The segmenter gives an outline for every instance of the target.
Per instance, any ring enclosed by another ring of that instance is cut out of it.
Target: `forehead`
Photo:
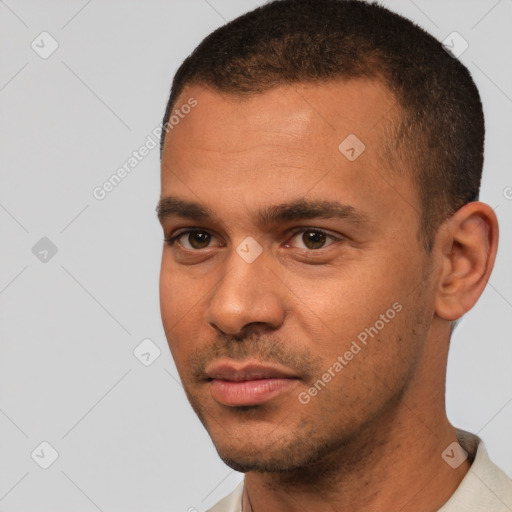
[[[374,138],[372,132],[379,133],[378,125],[391,121],[396,114],[394,110],[395,98],[378,80],[360,79],[351,79],[309,84],[304,83],[277,86],[263,93],[247,94],[222,93],[200,84],[186,87],[175,103],[174,111],[179,110],[193,98],[198,102],[190,116],[181,119],[179,126],[172,126],[166,138],[166,142],[182,143],[185,136],[187,143],[193,143],[198,140],[204,145],[214,141],[214,146],[223,145],[227,149],[234,143],[239,143],[237,135],[243,130],[249,144],[251,133],[260,137],[266,132],[270,138],[277,134],[293,138],[299,138],[307,132],[313,135],[332,134],[338,131],[337,136],[356,132],[365,139]],[[212,133],[212,126],[222,130]],[[187,133],[183,134],[183,125],[188,127]],[[302,137],[301,144],[306,141]]]
[[[186,88],[176,102],[174,111],[193,99],[198,104],[167,133],[162,160],[162,196],[171,195],[222,207],[277,203],[276,199],[310,197],[314,199],[340,200],[356,207],[365,201],[375,215],[378,206],[394,209],[406,206],[409,210],[416,199],[409,180],[399,179],[390,172],[389,163],[382,156],[389,125],[396,115],[394,98],[380,82],[364,79],[315,84],[300,84],[279,86],[262,93],[247,96],[220,93],[204,86],[196,85]],[[390,186],[398,197],[406,197],[405,202],[390,201],[385,205],[374,196],[389,192]]]

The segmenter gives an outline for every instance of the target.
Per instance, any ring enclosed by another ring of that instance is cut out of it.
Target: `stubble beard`
[[[374,428],[382,421],[381,416],[391,416],[394,408],[398,406],[402,394],[396,395],[379,411],[366,418],[360,423],[355,422],[349,425],[334,425],[330,423],[331,428],[324,430],[315,421],[314,417],[300,420],[296,428],[291,428],[277,436],[272,436],[272,431],[266,436],[255,435],[256,439],[252,440],[249,425],[242,442],[227,432],[216,433],[223,427],[200,405],[198,401],[187,392],[191,405],[212,439],[220,458],[231,468],[242,473],[250,472],[273,475],[276,484],[287,486],[306,485],[325,485],[331,478],[333,486],[336,477],[356,471],[364,473],[364,467],[384,441],[375,438]],[[233,413],[239,416],[241,426],[256,410],[251,407],[233,408]],[[267,441],[262,441],[263,436]]]

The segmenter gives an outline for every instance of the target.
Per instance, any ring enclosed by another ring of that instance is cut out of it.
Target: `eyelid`
[[[290,233],[293,235],[303,232],[312,231],[319,232],[325,234],[326,236],[330,236],[334,238],[344,238],[339,234],[335,234],[329,230],[326,230],[326,229],[313,226],[301,226],[293,229],[294,230]]]

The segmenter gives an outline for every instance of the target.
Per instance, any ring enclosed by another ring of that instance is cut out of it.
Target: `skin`
[[[160,281],[161,312],[169,345],[189,400],[208,431],[221,457],[231,466],[246,473],[245,510],[300,511],[435,511],[447,501],[470,467],[468,460],[454,470],[445,463],[440,454],[457,437],[445,413],[445,374],[451,322],[469,310],[481,294],[492,269],[497,247],[498,223],[491,207],[477,201],[464,206],[439,228],[431,254],[426,254],[418,235],[420,204],[413,178],[382,159],[387,124],[395,114],[393,96],[379,83],[364,79],[318,84],[296,84],[245,97],[221,94],[201,85],[188,85],[176,103],[177,107],[193,96],[199,104],[167,134],[163,153],[160,216],[166,240],[191,228],[201,229],[203,245],[188,233],[164,245]],[[220,361],[267,361],[298,376],[286,390],[263,404],[242,408],[223,405],[213,398],[210,383],[202,378],[206,365]],[[359,217],[290,219],[262,225],[256,215],[262,208],[297,201],[336,201],[352,207]],[[402,308],[306,405],[298,400],[367,327],[373,326],[397,302]],[[215,217],[199,220],[171,214],[164,200],[170,196],[199,203],[211,210]],[[337,147],[350,134],[356,134],[367,148],[355,161],[349,161]],[[262,247],[262,253],[249,264],[235,250],[250,235]],[[304,235],[319,228],[329,234],[324,245],[314,249]]]

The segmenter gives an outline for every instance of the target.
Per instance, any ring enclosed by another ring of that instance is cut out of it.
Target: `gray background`
[[[172,76],[180,62],[209,31],[262,2],[233,0],[149,1],[31,1],[1,0],[0,5],[0,130],[1,152],[0,222],[2,231],[0,278],[0,510],[4,512],[135,511],[203,511],[232,489],[242,476],[223,465],[184,396],[161,328],[157,287],[162,236],[154,212],[159,192],[159,154],[154,148],[104,200],[94,199],[92,190],[107,180],[143,143],[162,117]],[[389,0],[383,3],[411,18],[441,40],[456,30],[470,45],[460,58],[470,69],[481,92],[487,119],[486,159],[481,198],[495,208],[502,227],[497,265],[481,301],[456,329],[449,358],[447,406],[451,422],[482,436],[493,459],[512,476],[512,387],[510,325],[512,314],[512,189],[510,141],[512,133],[511,0],[467,1]],[[31,46],[33,40],[40,53],[50,51],[52,42],[42,31],[47,31],[60,46],[44,59]],[[133,350],[148,337],[142,358],[147,366],[134,356]],[[40,442],[50,443],[60,456],[47,470],[40,467],[52,461],[52,451]],[[45,236],[58,248],[55,256],[45,241],[33,248]]]

